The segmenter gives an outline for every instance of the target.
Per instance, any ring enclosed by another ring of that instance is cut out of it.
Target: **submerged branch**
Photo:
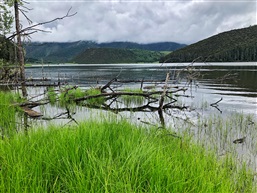
[[[148,98],[152,96],[152,95],[161,94],[164,92],[162,91],[155,91],[153,92],[145,92],[141,93],[131,92],[117,92],[107,93],[103,93],[95,95],[91,95],[78,98],[74,99],[75,102],[79,102],[85,100],[91,99],[93,98],[106,97],[110,96],[115,97],[128,95],[126,96],[140,96]],[[188,89],[186,88],[182,88],[172,91],[166,91],[166,93],[173,94],[171,93],[176,93],[181,91],[185,91]]]

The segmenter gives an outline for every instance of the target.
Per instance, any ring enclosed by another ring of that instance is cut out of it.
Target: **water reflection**
[[[28,77],[49,79],[52,82],[63,81],[71,85],[78,85],[82,87],[92,87],[105,84],[108,81],[117,76],[120,81],[136,80],[136,82],[127,83],[127,86],[140,88],[140,81],[144,79],[145,84],[148,84],[158,86],[159,82],[164,82],[168,70],[171,74],[170,76],[173,80],[169,83],[173,85],[186,86],[187,81],[181,72],[184,68],[188,65],[195,71],[199,71],[200,75],[195,81],[197,88],[193,87],[191,90],[195,96],[193,103],[201,103],[202,101],[215,100],[224,97],[223,103],[225,102],[223,107],[226,110],[232,109],[234,111],[237,104],[237,110],[252,113],[256,113],[257,107],[256,101],[257,93],[257,63],[213,63],[203,64],[195,63],[197,64],[150,64],[106,65],[68,65],[62,66],[58,65],[30,67],[26,67],[26,74]],[[176,79],[178,74],[180,75],[179,79]]]

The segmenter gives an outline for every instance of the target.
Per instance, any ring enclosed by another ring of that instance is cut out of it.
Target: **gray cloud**
[[[245,27],[256,24],[256,1],[248,0],[244,1],[228,0],[224,1],[192,0],[171,1],[165,0],[137,0],[103,0],[95,1],[83,0],[68,1],[58,0],[52,1],[38,0],[30,1],[29,7],[34,9],[27,14],[36,23],[49,20],[65,15],[71,6],[73,12],[78,12],[74,17],[68,18],[40,27],[44,30],[52,31],[49,33],[37,33],[32,35],[32,41],[66,41],[91,40],[100,42],[117,41],[132,41],[141,43],[167,41],[173,41],[183,43],[192,43],[227,30]]]

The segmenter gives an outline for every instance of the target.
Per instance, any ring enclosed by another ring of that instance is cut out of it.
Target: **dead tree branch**
[[[91,95],[78,98],[74,99],[75,102],[78,102],[94,98],[105,97],[116,97],[124,95],[131,96],[141,96],[147,98],[151,97],[153,95],[157,94],[161,94],[164,92],[162,91],[157,91],[153,92],[145,92],[141,93],[129,92],[119,92],[103,93],[95,95]],[[173,91],[166,91],[166,93],[176,93],[180,91],[185,91],[188,89],[183,88],[178,89]]]
[[[66,18],[72,17],[76,15],[77,13],[78,12],[72,13],[70,13],[72,8],[71,6],[68,11],[65,16],[55,18],[49,21],[42,22],[32,25],[20,30],[20,31],[13,34],[6,39],[12,39],[19,34],[24,34],[24,32],[34,30],[32,31],[36,31],[34,33],[38,31],[42,31],[44,30],[40,30],[36,29],[36,27],[51,23],[55,21],[62,20]],[[26,15],[23,11],[22,13],[24,16],[24,14]],[[28,17],[26,16],[25,16],[26,18]]]
[[[110,86],[113,82],[117,81],[117,78],[116,77],[111,80],[105,85],[101,88],[101,92],[103,93],[105,89],[107,89],[108,88],[114,92],[111,88]]]
[[[165,128],[165,123],[163,113],[163,106],[165,97],[167,93],[167,86],[170,76],[170,75],[171,74],[167,73],[164,87],[163,91],[161,95],[161,97],[159,101],[159,105],[158,112],[160,119],[162,127]]]
[[[217,106],[219,105],[217,104],[223,100],[223,98],[222,98],[220,99],[214,103],[210,104],[210,106],[214,106],[212,107]]]
[[[221,99],[217,101],[214,103],[210,104],[210,106],[215,108],[221,113],[223,112],[220,110],[218,106],[220,105],[218,103],[222,101],[223,99],[222,97]]]

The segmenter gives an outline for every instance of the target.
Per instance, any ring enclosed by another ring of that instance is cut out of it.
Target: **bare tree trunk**
[[[164,87],[163,92],[159,101],[159,105],[158,112],[161,124],[164,129],[165,127],[165,122],[163,114],[163,110],[164,100],[167,93],[168,83],[170,77],[170,73],[168,72],[166,76],[165,84]]]
[[[24,57],[22,43],[21,39],[21,35],[20,31],[21,31],[19,15],[19,5],[17,0],[15,0],[14,3],[15,21],[16,30],[17,36],[17,42],[18,60],[20,72],[20,76],[22,89],[22,93],[23,97],[26,97],[27,95],[27,91],[25,85],[25,70]]]

